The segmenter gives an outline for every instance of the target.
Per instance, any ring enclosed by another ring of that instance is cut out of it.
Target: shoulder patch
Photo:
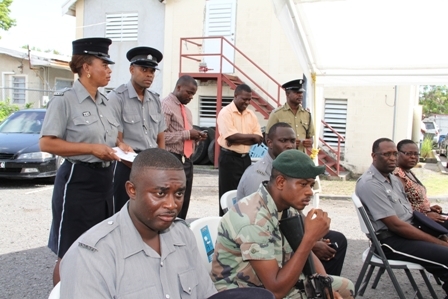
[[[63,96],[65,92],[71,89],[72,88],[64,88],[63,90],[59,90],[54,92],[53,96]]]
[[[266,175],[263,171],[259,170],[256,170],[256,172],[264,176]]]

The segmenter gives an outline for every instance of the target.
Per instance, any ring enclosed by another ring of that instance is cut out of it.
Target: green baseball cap
[[[298,150],[292,149],[282,152],[273,162],[273,168],[285,175],[291,178],[307,179],[314,178],[319,175],[325,173],[325,166],[316,166],[309,156]]]

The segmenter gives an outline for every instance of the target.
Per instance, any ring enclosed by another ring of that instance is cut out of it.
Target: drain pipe
[[[2,101],[6,101],[6,97],[4,96],[6,96],[5,91],[6,87],[5,82],[6,75],[13,75],[16,73],[14,72],[2,72]]]
[[[394,102],[394,108],[393,125],[392,139],[395,143],[395,133],[396,129],[395,124],[396,126],[397,109],[397,85],[395,85]]]

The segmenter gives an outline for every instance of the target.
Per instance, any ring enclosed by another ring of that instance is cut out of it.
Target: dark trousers
[[[345,258],[346,253],[347,249],[347,239],[342,233],[335,231],[330,230],[323,238],[328,239],[333,243],[337,243],[338,247],[336,248],[336,252],[335,257],[327,261],[321,260],[327,274],[336,276],[340,276]]]
[[[244,172],[251,164],[251,160],[249,155],[247,153],[244,157],[240,154],[233,152],[225,151],[221,150],[218,163],[219,167],[219,197],[218,201],[219,211],[219,216],[223,216],[224,213],[220,206],[219,201],[222,195],[228,191],[237,189],[240,180]]]
[[[435,262],[448,267],[448,247],[423,241],[406,239],[398,236],[392,236],[381,241],[383,250],[387,258],[412,262],[420,264],[429,272],[440,278],[444,283],[442,287],[448,295],[448,269],[442,266],[430,262]],[[388,246],[394,249],[397,252],[393,252]]]
[[[175,156],[181,161],[183,165],[186,177],[186,188],[184,196],[184,200],[182,208],[178,216],[176,216],[185,220],[186,219],[189,206],[192,188],[193,178],[193,164],[191,160],[187,158],[184,159],[185,162],[182,162],[182,156],[182,155],[171,153]]]
[[[126,191],[125,186],[126,181],[128,181],[130,176],[131,168],[120,162],[117,162],[115,167],[114,174],[114,213],[119,212],[129,199],[129,197]]]

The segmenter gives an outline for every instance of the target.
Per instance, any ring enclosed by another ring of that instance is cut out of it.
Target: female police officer
[[[112,214],[113,186],[113,171],[112,162],[119,159],[111,147],[115,145],[118,133],[118,122],[113,116],[105,96],[98,91],[98,87],[106,86],[110,80],[111,70],[108,65],[115,63],[109,58],[108,51],[111,40],[104,38],[86,38],[73,41],[73,54],[70,67],[74,74],[78,74],[79,78],[72,87],[61,92],[57,92],[49,103],[41,133],[40,146],[41,150],[64,157],[65,161],[60,167],[56,176],[52,200],[52,213],[53,217],[48,247],[59,256],[54,270],[53,279],[55,285],[59,280],[59,262],[73,242],[83,233]]]

